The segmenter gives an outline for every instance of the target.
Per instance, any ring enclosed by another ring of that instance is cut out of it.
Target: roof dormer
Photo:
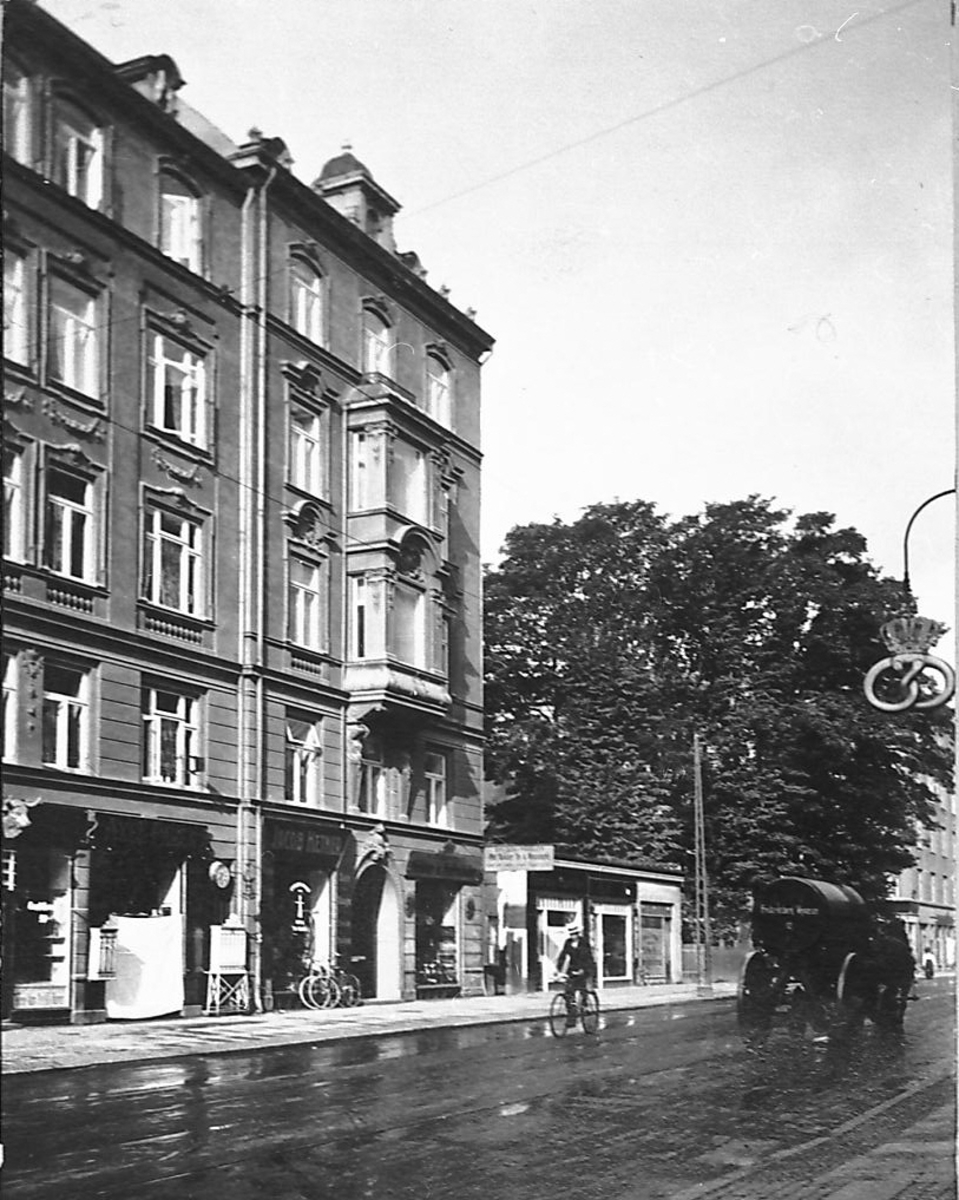
[[[116,74],[164,111],[174,115],[176,111],[176,93],[185,82],[174,60],[168,55],[145,55],[118,65],[114,68]]]
[[[367,167],[354,156],[350,144],[345,143],[341,153],[325,164],[318,179],[313,184],[313,189],[338,211],[391,253],[396,251],[393,230],[393,218],[400,208],[400,204],[376,183]]]

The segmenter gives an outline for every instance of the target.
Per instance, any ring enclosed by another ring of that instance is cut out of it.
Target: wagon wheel
[[[839,981],[835,987],[835,997],[839,1002],[839,1007],[848,1020],[861,1024],[865,1016],[870,1016],[875,998],[875,989],[869,977],[869,971],[862,954],[847,954],[839,971]]]
[[[836,994],[843,1031],[851,1034],[856,1032],[861,1028],[865,1018],[874,1015],[876,997],[874,985],[864,957],[853,952],[846,955],[837,981]]]
[[[737,1000],[737,1020],[740,1033],[748,1047],[757,1049],[762,1047],[769,1035],[778,992],[777,970],[775,962],[763,952],[757,950],[748,955],[741,970]]]
[[[897,1033],[903,1030],[905,1012],[911,988],[911,981],[899,980],[885,981],[879,988],[873,1018],[878,1029],[885,1033]]]

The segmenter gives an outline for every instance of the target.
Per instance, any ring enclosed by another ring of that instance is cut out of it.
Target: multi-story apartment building
[[[479,373],[492,339],[427,283],[416,255],[396,251],[391,224],[399,206],[349,151],[331,159],[311,186],[298,180],[283,142],[254,132],[238,147],[181,101],[178,65],[162,54],[115,66],[28,0],[12,0],[6,11],[4,57],[4,503],[4,1011],[89,1019],[193,1009],[205,1001],[210,927],[238,921],[249,937],[249,970],[257,1003],[284,1002],[306,956],[353,965],[370,997],[450,994],[482,984],[482,726],[479,528]],[[119,940],[115,977],[103,979],[96,948],[104,926]]]
[[[933,970],[955,969],[956,963],[956,879],[957,845],[956,803],[954,790],[936,787],[937,801],[934,826],[921,832],[915,851],[915,865],[901,873],[892,891],[895,909],[903,919],[920,971],[931,961]]]

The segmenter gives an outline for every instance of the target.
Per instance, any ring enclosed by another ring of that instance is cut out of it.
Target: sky
[[[181,96],[239,142],[253,126],[288,143],[298,176],[309,184],[345,141],[403,207],[395,223],[400,250],[414,250],[457,308],[472,308],[497,345],[483,370],[484,560],[495,563],[507,531],[517,524],[575,518],[591,503],[643,498],[675,518],[756,493],[795,513],[827,511],[865,535],[875,565],[901,578],[905,527],[921,503],[954,484],[955,428],[949,0],[861,3],[832,0],[170,0],[42,0],[42,6],[117,63],[147,53],[172,54],[187,82]],[[909,538],[910,575],[920,612],[954,625],[954,497],[946,497],[921,512]]]

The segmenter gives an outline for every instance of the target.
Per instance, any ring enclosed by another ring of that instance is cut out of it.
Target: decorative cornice
[[[192,320],[190,316],[182,307],[171,313],[157,313],[156,315],[166,322],[177,331],[188,336],[196,336],[196,331]]]
[[[64,263],[88,275],[91,273],[91,266],[89,258],[81,252],[77,251],[70,251],[56,256],[60,262]]]
[[[338,395],[338,389],[327,382],[321,369],[309,360],[287,361],[280,363],[280,372],[288,382],[291,388],[296,390],[304,398],[314,402],[335,400]]]
[[[160,498],[179,507],[190,510],[194,514],[202,512],[187,494],[182,487],[156,487],[151,485],[146,488],[148,497]]]
[[[327,528],[323,513],[319,506],[310,501],[305,501],[282,514],[282,519],[290,530],[293,539],[311,549],[326,552],[335,539],[332,531]]]
[[[205,481],[200,464],[194,464],[189,468],[178,465],[166,457],[158,447],[154,447],[151,456],[155,464],[169,477],[193,486],[202,486]],[[182,489],[172,489],[182,495]]]
[[[29,411],[33,409],[34,405],[33,397],[27,391],[26,387],[22,386],[15,390],[4,389],[4,404],[22,408]]]
[[[88,470],[97,466],[86,454],[83,447],[75,442],[59,445],[51,445],[47,447],[47,454],[53,459],[65,460],[71,465]]]
[[[395,311],[393,302],[384,294],[380,292],[361,297],[361,309],[374,312],[392,326],[395,322]]]
[[[103,421],[101,417],[94,417],[88,422],[84,422],[74,417],[55,400],[49,397],[44,397],[42,404],[43,411],[53,424],[67,429],[74,433],[87,437],[96,442],[101,442],[105,440],[105,434],[102,429]]]

